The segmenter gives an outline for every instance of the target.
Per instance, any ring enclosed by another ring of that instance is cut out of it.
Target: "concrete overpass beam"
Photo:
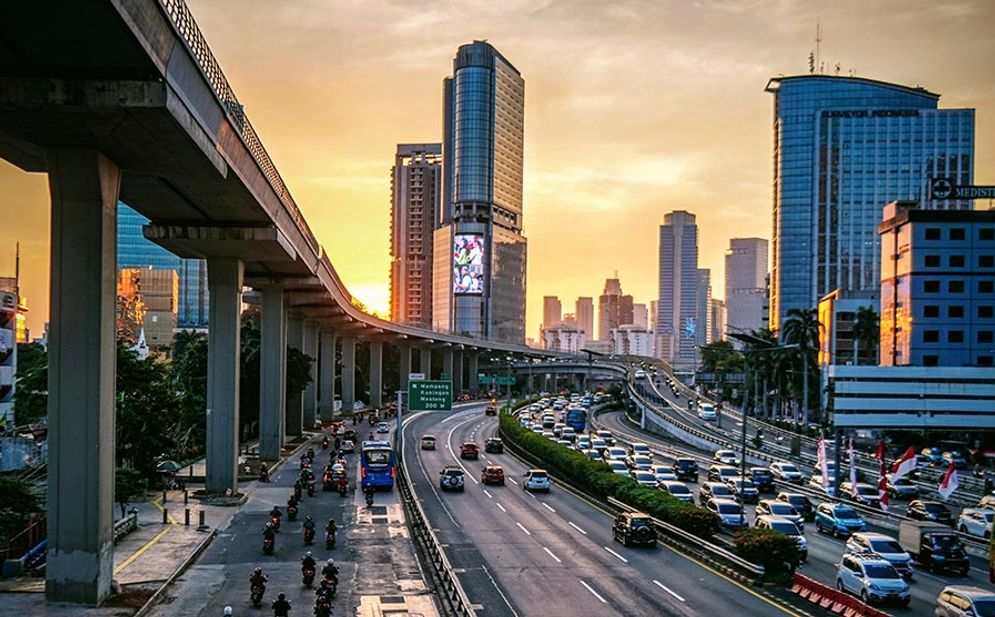
[[[206,463],[206,490],[210,493],[223,494],[227,491],[234,495],[238,493],[238,442],[239,436],[240,356],[241,299],[245,265],[240,260],[229,258],[212,258],[207,260],[209,297],[208,365],[207,386]]]
[[[343,411],[348,412],[352,411],[356,400],[355,395],[355,372],[356,350],[356,338],[352,336],[342,338],[341,396]]]
[[[408,387],[408,381],[412,366],[411,345],[406,342],[400,342],[398,345],[400,357],[399,362],[399,390],[407,391]]]
[[[311,359],[309,371],[310,381],[307,385],[304,392],[304,407],[303,414],[304,427],[309,430],[314,428],[317,414],[317,392],[318,348],[318,332],[316,323],[309,321],[304,323],[303,340],[304,351]]]
[[[334,414],[335,387],[336,375],[336,356],[337,338],[334,331],[321,331],[320,335],[318,368],[320,395],[320,416],[322,421],[332,421]]]
[[[287,325],[283,290],[279,287],[267,287],[262,289],[262,297],[260,345],[260,456],[263,460],[274,461],[279,458],[283,442],[286,404],[286,369]]]
[[[369,357],[370,367],[369,378],[370,406],[374,408],[379,408],[383,406],[382,389],[383,342],[378,340],[369,342],[370,350]]]
[[[302,434],[303,420],[303,408],[304,402],[303,391],[287,394],[285,432],[286,436],[298,437]],[[287,346],[302,352],[304,351],[303,332],[303,323],[301,319],[296,317],[288,317],[287,324]]]
[[[469,353],[468,362],[469,390],[472,394],[477,394],[479,390],[479,351],[474,350]]]
[[[116,353],[115,343],[116,259],[116,212],[121,172],[113,162],[93,150],[53,150],[47,154],[51,200],[51,240],[50,317],[48,391],[48,554],[46,572],[46,595],[49,601],[97,605],[109,594],[113,572],[113,513]]]

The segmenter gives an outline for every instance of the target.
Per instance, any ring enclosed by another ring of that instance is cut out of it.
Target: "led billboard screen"
[[[478,295],[483,294],[484,258],[484,236],[479,234],[456,234],[454,238],[453,253],[453,294],[458,295]]]

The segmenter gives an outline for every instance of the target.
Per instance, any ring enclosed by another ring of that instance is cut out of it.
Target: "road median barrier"
[[[826,610],[843,617],[891,617],[889,613],[882,611],[863,602],[858,598],[844,592],[823,584],[799,573],[794,573],[792,581],[791,592],[801,598]]]

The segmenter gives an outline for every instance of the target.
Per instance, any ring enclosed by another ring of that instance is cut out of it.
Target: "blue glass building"
[[[179,298],[177,323],[180,328],[202,328],[208,325],[208,297],[206,264],[203,260],[183,259],[145,238],[141,229],[150,220],[120,201],[118,207],[117,238],[117,268],[138,267],[148,267],[173,270],[177,272],[179,283]]]
[[[946,177],[967,185],[973,181],[974,151],[974,109],[937,109],[939,95],[918,87],[912,88],[863,78],[817,75],[772,78],[765,89],[774,95],[773,214],[770,325],[777,328],[791,308],[815,308],[818,299],[833,291],[873,291],[880,285],[880,241],[877,231],[882,206],[896,200],[915,200],[925,209],[970,209],[970,201],[932,201],[928,194],[928,182],[931,177]]]

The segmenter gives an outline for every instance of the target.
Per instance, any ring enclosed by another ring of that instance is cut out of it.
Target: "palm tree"
[[[809,368],[810,356],[818,349],[821,324],[819,323],[816,309],[790,309],[782,326],[781,335],[784,343],[797,345],[797,351],[801,356],[803,365],[802,370],[803,389],[802,398],[802,425],[808,427],[809,391]]]
[[[873,352],[879,342],[880,334],[879,318],[877,313],[872,306],[863,306],[858,309],[856,313],[853,329],[854,343],[853,360],[853,365],[859,365],[859,347],[862,342],[873,358]]]

